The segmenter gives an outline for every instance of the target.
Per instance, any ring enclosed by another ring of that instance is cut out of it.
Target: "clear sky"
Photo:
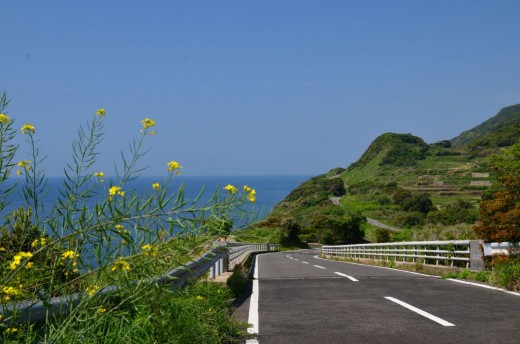
[[[9,114],[18,124],[31,123],[36,127],[43,154],[47,155],[45,169],[48,175],[61,175],[63,166],[70,161],[71,143],[78,129],[100,106],[106,109],[106,133],[96,168],[110,175],[121,150],[126,150],[131,139],[139,134],[140,120],[148,116],[155,120],[158,134],[147,141],[150,152],[142,164],[151,166],[145,174],[160,175],[165,173],[167,161],[178,160],[185,175],[316,175],[338,166],[345,167],[357,160],[376,136],[385,132],[413,133],[428,142],[449,139],[495,115],[502,107],[520,103],[520,1],[442,0],[367,0],[351,1],[347,0],[177,1],[97,1],[26,1],[2,1],[0,40],[0,91],[6,90],[11,100]]]

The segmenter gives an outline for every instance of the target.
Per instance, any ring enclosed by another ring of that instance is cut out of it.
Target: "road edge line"
[[[492,290],[499,291],[517,296],[520,296],[520,293],[519,293],[512,291],[507,290],[502,288],[491,286],[486,285],[472,282],[455,279],[447,278],[446,280],[463,284],[465,284]]]
[[[349,275],[344,274],[339,272],[333,272],[336,274],[340,276],[345,277],[354,282],[358,282],[360,281],[355,278]]]
[[[258,308],[259,296],[258,269],[259,261],[258,256],[255,256],[254,265],[255,263],[252,285],[252,292],[250,297],[250,301],[248,323],[253,325],[246,330],[250,334],[259,334],[259,315]]]

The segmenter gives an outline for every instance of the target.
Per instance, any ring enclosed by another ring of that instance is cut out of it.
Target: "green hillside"
[[[394,240],[432,240],[477,238],[472,225],[479,219],[478,204],[483,194],[487,193],[493,184],[493,175],[488,172],[487,157],[519,141],[520,135],[520,105],[514,105],[503,109],[493,118],[451,140],[428,144],[422,139],[411,134],[384,133],[376,138],[358,160],[345,169],[337,168],[304,182],[275,207],[272,212],[259,226],[278,231],[281,238],[294,237],[298,231],[302,240],[326,243],[347,243],[367,241],[372,242]],[[375,227],[374,220],[397,229],[392,231]]]
[[[518,129],[520,126],[520,104],[517,104],[501,109],[498,114],[477,126],[469,130],[465,131],[456,137],[450,140],[454,147],[460,147],[473,146],[477,145],[477,142],[490,144],[499,147],[510,146],[520,139],[520,130]],[[503,137],[504,141],[500,141]]]

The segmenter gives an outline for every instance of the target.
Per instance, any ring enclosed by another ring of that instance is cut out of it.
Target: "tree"
[[[490,199],[482,200],[480,204],[480,220],[474,229],[485,241],[501,241],[520,242],[520,141],[505,151],[490,158],[490,166],[496,175],[499,185],[497,190]]]

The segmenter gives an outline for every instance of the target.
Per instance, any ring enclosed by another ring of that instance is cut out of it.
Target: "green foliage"
[[[475,127],[462,133],[458,136],[450,140],[454,147],[462,147],[472,143],[477,145],[479,141],[483,143],[487,141],[491,144],[498,143],[500,137],[507,138],[508,127],[512,128],[520,125],[520,104],[502,108],[498,113],[498,114]],[[515,129],[511,129],[512,132],[516,132]],[[493,134],[494,132],[498,132],[498,134]]]
[[[374,237],[375,235],[374,242],[379,243],[385,243],[390,241],[391,233],[388,229],[384,228],[378,228],[375,230]]]
[[[233,271],[232,275],[227,279],[226,284],[231,291],[232,295],[236,298],[241,296],[245,292],[249,282],[249,279],[244,267],[240,265],[236,265]]]
[[[435,223],[439,223],[445,225],[452,225],[460,223],[466,223],[471,224],[475,223],[478,219],[478,212],[469,201],[460,199],[453,202],[447,203],[442,209],[428,213],[428,222]]]
[[[507,150],[497,155],[490,158],[490,166],[496,174],[500,185],[494,194],[488,199],[484,199],[480,204],[480,221],[475,227],[475,231],[487,241],[505,241],[516,242],[520,241],[520,141]]]
[[[378,158],[379,162],[379,165],[402,166],[412,166],[416,165],[417,161],[425,158],[429,151],[429,147],[421,138],[408,134],[403,134],[385,133],[376,138],[358,161],[350,166],[348,170],[368,164],[369,162]]]
[[[162,342],[183,343],[218,343],[232,341],[240,331],[230,318],[229,292],[216,285],[196,283],[181,291],[171,292],[169,284],[156,285],[155,280],[204,252],[218,236],[227,236],[232,225],[230,219],[243,213],[243,203],[251,201],[252,190],[243,192],[234,187],[224,194],[218,189],[204,205],[199,203],[201,194],[194,200],[185,200],[183,185],[173,194],[167,190],[181,167],[175,160],[164,164],[169,176],[163,182],[150,185],[150,193],[144,196],[129,188],[127,182],[139,177],[143,170],[139,160],[147,153],[146,142],[154,133],[149,128],[155,125],[152,119],[145,119],[128,152],[121,152],[121,165],[116,165],[116,178],[105,178],[104,173],[91,171],[99,154],[97,147],[102,142],[104,110],[100,109],[84,128],[78,130],[78,139],[72,143],[72,162],[64,169],[65,181],[59,191],[60,196],[55,204],[44,204],[42,198],[46,191],[46,177],[40,166],[42,160],[35,127],[28,123],[22,127],[30,159],[18,163],[18,174],[23,175],[23,205],[0,225],[0,303],[21,309],[31,304],[18,302],[24,300],[45,300],[54,296],[80,293],[80,303],[66,318],[46,319],[37,332],[17,324],[18,312],[6,314],[0,323],[3,341],[66,343],[71,342],[133,342],[136,338],[144,343]],[[0,188],[4,196],[12,191],[1,188],[14,167],[11,156],[17,147],[10,142],[14,137],[13,120],[5,114],[6,96],[0,98]],[[98,188],[107,194],[92,207],[90,202]],[[111,288],[110,294],[97,293],[106,286]],[[0,200],[0,211],[6,206]]]
[[[497,262],[493,265],[493,270],[491,278],[492,282],[502,287],[507,289],[516,291],[520,291],[520,256],[515,257],[511,257],[510,259],[504,259]]]

